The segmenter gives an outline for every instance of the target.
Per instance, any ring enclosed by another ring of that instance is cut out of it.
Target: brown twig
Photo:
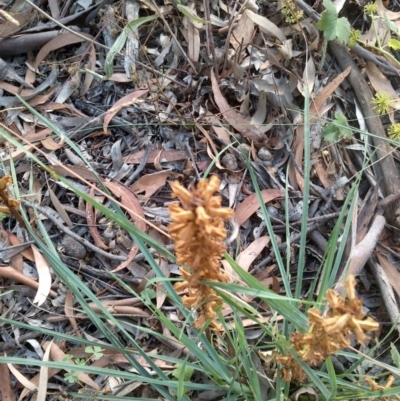
[[[36,281],[28,277],[9,266],[2,266],[4,267],[0,267],[0,277],[6,278],[17,281],[32,288],[36,290],[39,288],[39,283]],[[56,291],[50,290],[49,294],[52,298],[56,298],[58,293],[54,292]]]
[[[37,205],[24,200],[21,200],[22,204],[27,207],[29,207],[33,209],[37,209],[39,212],[43,214],[48,218],[62,231],[84,245],[86,247],[97,253],[102,256],[108,258],[109,260],[122,261],[126,261],[126,256],[120,256],[111,254],[106,252],[94,245],[92,243],[76,234],[62,224],[57,217],[49,212],[49,210]]]

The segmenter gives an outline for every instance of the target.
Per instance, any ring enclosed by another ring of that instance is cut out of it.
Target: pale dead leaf
[[[254,193],[246,198],[243,202],[239,204],[235,211],[234,215],[237,223],[241,225],[249,219],[251,215],[257,211],[260,207],[257,197],[257,194]],[[261,191],[262,198],[265,203],[269,202],[277,198],[281,198],[285,195],[279,190],[273,189],[265,189]]]
[[[19,382],[23,385],[23,387],[31,391],[36,391],[38,387],[35,385],[17,370],[13,365],[8,363],[7,365],[12,374],[13,374],[18,381]]]
[[[73,224],[68,215],[64,207],[60,202],[57,197],[49,186],[48,185],[48,190],[50,197],[51,200],[56,210],[67,225],[67,226],[72,228]]]
[[[33,145],[24,145],[24,148],[22,149],[18,149],[12,152],[11,155],[6,155],[8,156],[3,157],[2,161],[6,163],[10,163],[9,162],[12,158],[13,162],[17,161],[26,156],[27,152],[29,152],[33,149]]]
[[[51,278],[50,269],[48,264],[46,260],[39,251],[36,247],[32,246],[32,248],[35,260],[35,265],[38,273],[39,279],[39,284],[37,292],[33,302],[38,304],[36,306],[41,306],[46,300],[49,295],[51,288]]]
[[[159,152],[157,156],[155,157],[154,161],[154,165],[155,169],[159,172],[162,171],[162,166],[160,161],[162,152],[162,150],[159,150]]]
[[[166,184],[166,180],[171,173],[168,169],[167,171],[161,171],[156,173],[150,174],[143,176],[129,188],[137,194],[145,192],[144,196],[147,198],[151,197],[151,196]]]
[[[39,380],[38,391],[36,401],[46,401],[47,392],[47,388],[49,376],[49,367],[47,366],[41,366],[40,369],[40,375]],[[44,354],[43,358],[43,362],[45,362],[49,361],[51,346],[54,340],[52,340],[49,345]]]
[[[9,93],[14,94],[12,95],[20,94],[20,96],[25,97],[32,95],[33,91],[34,90],[29,89],[25,89],[20,92],[17,86],[7,83],[3,81],[0,81],[0,89],[2,89]]]
[[[391,83],[388,79],[378,68],[374,63],[368,62],[366,64],[366,71],[371,84],[374,89],[377,93],[387,92],[395,99],[399,98],[396,91],[393,87]]]
[[[251,10],[247,10],[246,9],[245,14],[246,12],[251,21],[253,21],[258,26],[260,30],[270,36],[273,36],[280,40],[282,43],[285,42],[286,38],[281,29],[273,23],[268,19],[267,18],[255,13]]]
[[[252,44],[252,40],[254,33],[255,26],[253,21],[249,17],[247,13],[242,14],[242,15],[234,28],[230,37],[230,42],[235,50],[238,51],[240,47],[242,50],[246,49],[249,44]],[[239,58],[238,62],[242,61]]]
[[[266,236],[262,236],[253,241],[250,245],[238,255],[236,262],[243,270],[248,271],[253,262],[260,254],[263,250],[270,242],[270,237]]]
[[[305,96],[305,88],[307,85],[309,95],[311,96],[314,86],[315,78],[316,74],[315,65],[311,55],[309,59],[306,63],[305,70],[304,68],[303,75],[303,79],[301,82],[299,79],[297,87],[300,93],[304,96]]]
[[[48,378],[50,378],[57,374],[61,371],[61,369],[49,368],[48,373]],[[21,392],[20,396],[18,400],[19,401],[23,400],[30,392],[31,391],[25,388],[21,391]],[[39,386],[40,376],[40,374],[38,373],[30,380],[34,385]]]
[[[224,141],[225,143],[230,144],[231,142],[230,136],[228,132],[225,128],[214,126],[213,125],[213,130],[214,130],[218,138]]]

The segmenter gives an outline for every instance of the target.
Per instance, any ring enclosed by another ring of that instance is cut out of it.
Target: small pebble
[[[87,254],[86,248],[79,242],[74,239],[68,235],[65,235],[60,242],[60,243],[63,248],[63,253],[67,256],[80,260],[85,258]]]
[[[222,163],[226,168],[231,170],[234,171],[238,169],[238,164],[237,160],[235,156],[229,153],[227,153],[223,156],[222,161]]]
[[[258,158],[264,161],[271,161],[273,160],[273,156],[269,150],[265,147],[263,147],[259,149],[258,154]]]

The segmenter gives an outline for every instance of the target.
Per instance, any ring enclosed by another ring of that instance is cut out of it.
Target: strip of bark
[[[379,137],[372,137],[373,143],[376,148],[376,154],[380,162],[373,167],[380,167],[375,169],[379,179],[382,178],[384,195],[387,196],[400,191],[400,179],[393,157],[393,148],[384,140],[387,138],[380,118],[373,110],[373,106],[371,102],[373,95],[367,83],[345,47],[335,42],[330,42],[329,49],[335,57],[341,68],[344,70],[350,66],[351,71],[347,78],[352,86],[363,113],[364,118],[369,132]],[[388,207],[385,214],[390,223],[397,227],[400,227],[400,201],[397,201]]]

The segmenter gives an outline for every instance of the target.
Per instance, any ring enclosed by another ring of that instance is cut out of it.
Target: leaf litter
[[[263,214],[266,209],[290,276],[289,286],[295,287],[304,210],[303,195],[306,189],[304,147],[310,143],[310,194],[307,237],[301,296],[305,298],[311,289],[318,295],[324,284],[320,275],[329,239],[342,210],[350,213],[346,199],[356,181],[358,186],[346,242],[338,251],[344,256],[331,280],[332,288],[340,289],[349,271],[357,276],[358,289],[365,301],[371,299],[369,312],[378,320],[395,323],[399,305],[392,292],[398,293],[399,186],[392,177],[398,177],[396,125],[398,121],[399,64],[397,43],[400,14],[397,3],[376,1],[376,11],[369,20],[363,7],[325,0],[313,9],[304,1],[260,2],[161,3],[147,0],[58,2],[49,0],[37,4],[17,0],[11,5],[1,5],[0,34],[0,88],[1,154],[4,174],[12,174],[12,194],[20,199],[25,221],[4,199],[12,215],[5,215],[1,223],[0,276],[4,285],[0,305],[3,317],[108,345],[107,338],[88,324],[90,320],[66,282],[59,279],[51,263],[35,245],[32,235],[54,247],[65,266],[76,274],[143,347],[152,352],[155,365],[168,372],[177,367],[157,356],[184,359],[189,353],[165,325],[152,316],[145,301],[150,296],[173,324],[182,329],[182,317],[145,258],[144,251],[123,227],[71,190],[71,184],[103,206],[114,207],[152,240],[173,250],[168,231],[172,181],[179,181],[188,189],[208,173],[221,179],[220,193],[224,204],[234,209],[234,218],[229,224],[228,252],[246,272],[276,293],[285,294],[284,283]],[[10,356],[62,361],[66,354],[93,364],[129,372],[129,361],[120,353],[103,355],[96,361],[70,341],[51,342],[42,334],[2,323],[5,332],[0,347]],[[0,368],[21,385],[3,381],[0,390],[3,397],[33,398],[33,390],[39,387],[41,398],[50,384],[69,391],[81,381],[87,389],[119,394],[119,380],[67,370],[69,387],[52,368],[35,374],[22,366],[0,364]],[[386,111],[375,121],[382,133],[391,132],[388,146],[375,152],[378,142],[364,133],[369,124],[379,108]],[[154,247],[148,250],[165,277],[179,278],[179,267]],[[337,46],[349,44],[353,28],[361,31],[357,44],[347,47],[346,54],[355,65],[343,67],[344,59],[335,58]],[[269,319],[264,303],[245,293],[237,295],[257,309],[262,319]],[[354,69],[360,70],[374,97],[354,86]],[[26,345],[31,334],[37,337],[43,350],[36,354]],[[143,397],[150,391],[147,385],[132,387],[130,395]],[[257,330],[253,320],[243,319],[244,328],[249,337]],[[232,309],[225,305],[221,312],[234,329]],[[225,270],[240,283],[240,276],[224,261]],[[371,301],[388,290],[390,294],[378,306]],[[248,168],[252,168],[261,191],[258,196]],[[390,94],[386,110],[377,95]],[[164,333],[164,340],[149,334],[149,329]],[[310,115],[304,115],[304,103],[310,100]],[[133,298],[126,285],[143,297]],[[382,328],[381,336],[396,336]],[[102,313],[98,305],[91,305],[93,312]],[[290,246],[290,259],[284,256]],[[316,279],[318,288],[310,287]]]

